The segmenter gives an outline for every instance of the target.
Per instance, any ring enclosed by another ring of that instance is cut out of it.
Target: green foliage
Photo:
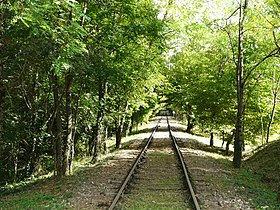
[[[53,133],[56,103],[59,103],[62,126],[62,140],[64,144],[67,136],[67,107],[71,108],[76,156],[81,157],[89,154],[89,144],[92,139],[95,143],[94,134],[98,120],[98,111],[102,111],[105,127],[110,129],[109,136],[115,131],[117,124],[127,126],[134,120],[134,126],[146,120],[160,107],[166,104],[185,118],[191,118],[192,122],[211,132],[230,131],[234,127],[236,114],[235,65],[236,59],[233,55],[237,50],[237,13],[231,13],[236,9],[237,3],[217,1],[213,5],[206,1],[189,1],[178,5],[165,2],[137,0],[95,1],[58,0],[54,1],[34,0],[0,2],[0,84],[4,86],[5,97],[3,103],[4,110],[3,131],[0,136],[1,148],[0,174],[3,179],[1,183],[21,180],[31,175],[53,170],[51,159],[56,139]],[[246,24],[246,32],[244,36],[245,76],[246,80],[245,89],[244,135],[247,142],[256,142],[258,137],[264,137],[271,118],[272,106],[272,97],[271,90],[276,87],[276,79],[270,79],[279,77],[278,70],[278,58],[268,59],[260,65],[257,64],[275,48],[279,38],[277,22],[279,18],[279,8],[274,1],[250,2]],[[70,103],[66,97],[66,80],[70,78]],[[271,134],[275,134],[279,126],[279,119],[275,117]],[[103,98],[99,99],[100,83],[106,88]],[[56,89],[58,94],[58,99],[54,98]],[[277,107],[276,114],[280,114]]]
[[[169,83],[166,93],[168,102],[184,118],[192,118],[192,122],[206,130],[219,132],[222,130],[229,131],[235,126],[237,106],[236,101],[236,77],[235,73],[237,58],[236,54],[238,50],[238,16],[237,3],[216,1],[212,2],[190,2],[184,4],[184,8],[192,8],[192,11],[181,12],[180,7],[173,6],[171,10],[177,11],[175,16],[171,11],[170,19],[176,21],[174,28],[177,33],[170,42],[173,48],[170,52],[168,68],[166,68],[165,73]],[[273,104],[272,88],[277,86],[276,79],[272,80],[272,73],[277,71],[279,61],[277,51],[275,55],[270,54],[277,47],[274,42],[278,42],[278,27],[276,23],[279,7],[272,1],[259,1],[257,2],[249,2],[249,7],[246,19],[244,38],[244,106],[244,137],[247,143],[259,143],[259,139],[264,139],[266,134],[271,115]],[[278,121],[275,117],[272,133],[278,128]],[[276,105],[276,114],[278,109]]]
[[[0,71],[1,80],[5,85],[3,134],[0,138],[1,145],[0,168],[1,183],[19,181],[31,175],[38,175],[54,170],[54,165],[51,158],[54,154],[54,146],[57,139],[53,136],[54,119],[56,115],[54,89],[58,94],[62,126],[62,140],[64,144],[67,134],[67,116],[66,111],[69,104],[65,97],[66,77],[71,76],[71,108],[75,141],[75,156],[82,157],[89,154],[89,140],[93,138],[97,120],[97,114],[100,105],[104,110],[106,122],[111,131],[115,129],[114,120],[124,117],[128,123],[131,116],[141,109],[145,115],[145,119],[150,116],[157,102],[157,95],[153,91],[163,78],[157,74],[163,60],[162,55],[165,45],[165,38],[163,34],[165,23],[157,18],[158,11],[154,6],[152,1],[138,1],[134,0],[120,1],[106,1],[96,2],[66,0],[52,1],[37,0],[31,1],[23,1],[9,1],[1,2],[0,29],[0,46],[1,50],[0,59]],[[108,90],[104,98],[99,105],[98,98],[98,86],[100,82],[108,85]],[[57,83],[53,80],[57,76]]]

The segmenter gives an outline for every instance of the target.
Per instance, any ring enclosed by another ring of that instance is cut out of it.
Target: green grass
[[[273,210],[280,209],[280,205],[276,201],[277,193],[272,190],[264,181],[263,183],[261,176],[256,174],[251,170],[245,167],[239,169],[231,169],[233,173],[231,178],[226,179],[222,180],[217,180],[213,179],[212,182],[221,183],[224,190],[230,190],[234,189],[245,196],[250,198],[249,203],[256,209],[266,209]]]
[[[255,174],[250,170],[247,169],[247,168],[243,168],[238,171],[236,175],[236,179],[234,185],[239,186],[246,191],[246,192],[251,194],[252,196],[251,204],[257,209],[261,209],[265,208],[270,209],[280,209],[280,204],[277,204],[276,200],[277,194],[267,187],[267,186],[262,180],[260,176]]]
[[[169,191],[163,192],[165,191],[161,191],[157,193],[155,192],[151,192],[147,191],[147,192],[138,193],[138,194],[134,196],[130,195],[125,198],[125,203],[120,204],[120,209],[142,209],[140,210],[147,209],[151,210],[166,209],[188,209],[188,207],[186,203],[186,198],[185,200],[182,196],[182,192],[173,192],[173,193]],[[154,194],[158,195],[155,198]],[[134,198],[137,197],[137,199]]]
[[[60,197],[52,194],[36,193],[25,192],[20,194],[20,196],[10,196],[5,199],[6,200],[0,199],[0,209],[2,210],[7,209],[11,210],[16,209],[67,209],[65,202],[66,199],[72,196],[71,193],[65,194],[64,196]]]

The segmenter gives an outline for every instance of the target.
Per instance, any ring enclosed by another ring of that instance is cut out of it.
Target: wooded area
[[[234,167],[241,168],[242,152],[244,146],[251,143],[263,145],[275,137],[280,124],[278,107],[280,78],[279,63],[280,49],[279,45],[280,33],[279,27],[280,4],[277,0],[201,1],[190,1],[168,0],[164,1],[140,0],[58,0],[54,1],[32,0],[2,0],[0,8],[0,168],[1,184],[17,182],[33,175],[38,175],[52,171],[59,177],[72,173],[72,163],[74,158],[91,156],[94,163],[102,153],[108,152],[106,140],[114,135],[116,148],[120,148],[122,137],[129,133],[163,106],[171,108],[176,111],[176,115],[188,124],[187,132],[191,132],[194,127],[215,136],[227,138],[228,144],[234,138]]]

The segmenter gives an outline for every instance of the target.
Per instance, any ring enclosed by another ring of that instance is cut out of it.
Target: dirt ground
[[[223,185],[227,180],[232,178],[234,169],[223,164],[216,160],[225,158],[219,155],[206,151],[208,147],[199,141],[185,137],[178,132],[175,136],[181,141],[180,145],[186,162],[189,168],[197,196],[198,199],[203,209],[215,210],[224,209],[228,210],[233,209],[253,209],[249,204],[249,198],[243,191],[242,187],[238,187],[229,189]],[[140,147],[141,141],[138,140],[132,143],[132,145],[125,149],[118,151],[114,157],[98,167],[88,168],[83,172],[83,180],[81,184],[72,188],[73,196],[68,201],[68,207],[75,209],[107,209],[111,202],[126,173],[131,166],[133,160],[140,151]]]
[[[35,194],[38,190],[44,194],[53,194],[62,198],[62,204],[68,209],[76,209],[99,210],[108,209],[127,172],[130,168],[144,143],[143,139],[150,135],[150,129],[156,124],[153,122],[148,124],[134,136],[129,137],[129,141],[126,141],[125,147],[100,160],[97,164],[87,164],[80,168],[78,172],[72,176],[66,177],[61,180],[50,179],[45,180],[39,184],[34,186],[31,192]],[[174,134],[179,141],[179,145],[190,171],[196,194],[202,209],[207,210],[232,210],[241,209],[239,210],[254,209],[250,205],[250,195],[242,186],[229,184],[230,180],[234,180],[236,173],[235,169],[227,163],[231,162],[225,157],[219,154],[218,150],[212,151],[206,144],[209,139],[187,134],[182,131],[182,126],[175,121],[171,120],[171,127],[175,130]],[[159,130],[156,134],[155,138],[166,138],[167,131]],[[10,195],[2,199],[6,200],[11,199],[14,195]],[[58,208],[49,208],[53,210]],[[214,142],[219,144],[222,142]]]

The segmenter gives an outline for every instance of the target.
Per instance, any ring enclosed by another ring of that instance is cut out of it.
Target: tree
[[[238,48],[237,53],[236,72],[236,76],[237,98],[237,107],[236,128],[234,144],[234,156],[233,163],[235,167],[240,168],[241,164],[242,155],[243,133],[243,113],[244,85],[244,50],[243,46],[244,34],[244,25],[248,4],[248,0],[243,0],[245,1],[240,0],[239,9],[238,8],[239,12],[238,35]]]

